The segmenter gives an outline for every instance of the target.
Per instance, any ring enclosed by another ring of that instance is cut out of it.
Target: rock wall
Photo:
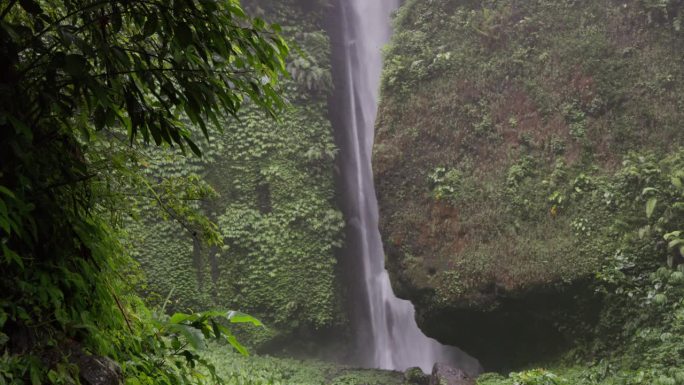
[[[416,304],[420,324],[429,335],[461,347],[492,366],[517,365],[510,357],[520,357],[519,364],[529,361],[526,356],[550,356],[575,341],[580,330],[590,329],[601,309],[601,297],[594,294],[592,283],[620,249],[624,234],[641,226],[645,199],[638,186],[647,186],[647,162],[656,162],[681,147],[684,116],[684,40],[681,31],[682,2],[616,1],[498,1],[408,0],[397,15],[393,42],[387,52],[373,166],[381,211],[381,230],[395,291]],[[662,244],[643,242],[638,263],[647,264],[666,257]]]

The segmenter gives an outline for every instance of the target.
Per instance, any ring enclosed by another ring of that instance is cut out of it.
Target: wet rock
[[[82,355],[77,358],[76,364],[78,365],[81,379],[85,385],[119,385],[123,383],[123,375],[120,366],[113,360],[107,357],[88,355]]]
[[[432,373],[430,377],[429,385],[475,385],[475,380],[467,375],[463,370],[440,363],[436,363],[433,367]]]
[[[419,367],[413,367],[408,369],[404,373],[404,380],[406,385],[430,385],[430,376],[425,374]]]

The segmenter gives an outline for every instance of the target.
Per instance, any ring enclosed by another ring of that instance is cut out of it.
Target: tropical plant
[[[283,105],[277,79],[286,74],[284,61],[289,49],[274,26],[246,15],[237,0],[219,2],[204,0],[77,0],[9,0],[0,4],[0,243],[2,247],[0,289],[0,348],[4,353],[0,370],[10,383],[78,383],[78,365],[71,360],[80,354],[109,356],[124,364],[124,375],[143,383],[195,383],[201,380],[190,372],[171,368],[164,374],[159,372],[169,352],[164,341],[174,335],[160,332],[132,290],[139,271],[119,241],[125,236],[118,222],[112,220],[121,197],[112,195],[113,183],[123,183],[131,165],[123,148],[137,148],[141,143],[171,146],[201,154],[196,138],[202,133],[207,139],[212,121],[217,127],[220,116],[236,115],[246,99],[274,115]],[[211,316],[197,315],[189,326],[203,331]],[[159,206],[174,206],[177,200],[157,199]],[[172,209],[171,213],[181,219],[189,212]],[[179,325],[162,329],[183,335]]]

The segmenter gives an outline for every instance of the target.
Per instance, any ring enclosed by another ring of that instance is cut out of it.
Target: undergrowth
[[[263,356],[256,356],[244,357],[227,350],[225,346],[213,344],[208,351],[207,357],[215,366],[219,375],[226,380],[226,385],[385,385],[403,384],[403,373],[393,372],[374,370],[356,369],[330,363],[312,360],[300,360]]]
[[[543,384],[555,385],[570,384],[635,385],[639,384],[672,385],[684,384],[684,295],[684,187],[684,153],[680,152],[657,163],[647,157],[635,157],[625,162],[623,170],[618,173],[624,183],[618,185],[639,193],[635,204],[642,209],[631,220],[636,221],[629,230],[624,230],[620,247],[613,256],[605,261],[592,284],[604,299],[599,320],[591,330],[582,330],[582,339],[577,340],[575,348],[559,360],[550,363],[550,370],[532,370],[510,374],[507,378],[492,374],[483,375],[477,382],[481,385],[508,384],[512,385]]]

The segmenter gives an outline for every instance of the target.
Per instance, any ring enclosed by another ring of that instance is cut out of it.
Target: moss
[[[680,146],[684,86],[683,39],[669,20],[643,17],[654,10],[647,2],[577,1],[513,1],[459,2],[439,0],[429,2],[407,1],[398,13],[394,41],[387,50],[374,158],[382,232],[394,283],[401,295],[413,300],[428,333],[458,345],[460,333],[440,327],[435,320],[446,321],[444,314],[470,314],[478,320],[486,314],[504,317],[492,326],[505,323],[505,311],[514,301],[551,292],[562,302],[584,294],[593,302],[591,291],[577,287],[578,282],[589,282],[622,245],[624,231],[633,231],[640,222],[633,219],[643,212],[638,191],[626,191],[619,186],[627,168],[619,166],[630,152],[669,154]],[[557,322],[556,306],[545,310],[529,308],[527,316],[549,326]]]

